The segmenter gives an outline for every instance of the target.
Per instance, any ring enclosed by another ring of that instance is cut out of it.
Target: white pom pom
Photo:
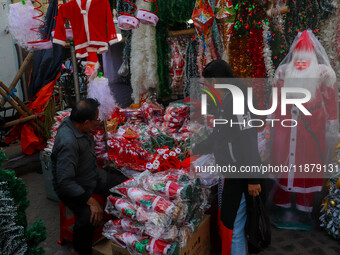
[[[116,106],[116,103],[109,87],[109,83],[107,78],[103,77],[99,78],[98,77],[91,81],[88,85],[88,98],[92,98],[97,99],[100,104],[99,111],[99,116],[100,120],[105,120],[107,116],[111,113]]]
[[[31,1],[26,1],[26,4],[24,5],[20,2],[14,4],[10,4],[9,14],[8,18],[9,30],[12,35],[21,47],[26,47],[28,42],[33,41],[37,41],[41,40],[40,34],[37,32],[29,30],[32,28],[38,28],[42,23],[38,20],[32,18],[38,16],[39,16],[39,11],[35,10],[33,5],[32,5]]]
[[[81,14],[86,15],[87,11],[86,13],[86,10],[81,10]]]

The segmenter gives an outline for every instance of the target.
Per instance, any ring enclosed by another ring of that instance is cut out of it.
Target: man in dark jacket
[[[88,98],[77,103],[72,110],[71,115],[64,120],[58,129],[51,157],[53,168],[53,182],[54,188],[58,196],[77,216],[73,231],[73,245],[76,252],[80,254],[92,254],[92,241],[94,228],[100,224],[103,218],[103,209],[96,199],[92,195],[96,193],[106,196],[109,196],[109,189],[123,180],[106,173],[104,170],[97,167],[96,158],[94,150],[94,139],[90,136],[89,131],[97,127],[100,122],[98,120],[98,108],[99,104],[96,100]]]
[[[244,115],[233,115],[233,98],[231,93],[225,89],[215,89],[222,100],[221,106],[219,106],[215,115],[215,119],[221,119],[236,123],[232,126],[224,124],[215,126],[212,134],[204,141],[196,145],[193,149],[193,154],[205,154],[213,152],[216,160],[216,164],[220,166],[235,166],[238,171],[241,166],[260,166],[261,160],[258,152],[257,135],[257,128],[250,127],[241,123],[247,122],[254,117],[250,112],[247,105],[246,100],[244,100]],[[222,196],[222,205],[219,205],[220,209],[220,218],[223,225],[220,229],[222,241],[222,255],[228,254],[235,255],[247,255],[247,249],[245,233],[244,229],[247,217],[246,212],[246,197],[250,195],[255,197],[259,195],[261,191],[260,180],[253,175],[248,176],[244,175],[240,178],[235,178],[237,173],[227,173],[224,183],[223,193],[218,195]],[[224,60],[214,60],[207,65],[203,72],[203,76],[208,83],[212,87],[224,78],[229,78],[228,83],[236,86],[242,90],[245,98],[247,98],[247,88],[236,78],[229,65]]]

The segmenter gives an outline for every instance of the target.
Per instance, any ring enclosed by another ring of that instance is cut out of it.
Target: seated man
[[[92,239],[95,226],[99,225],[103,218],[103,210],[100,205],[92,196],[95,192],[108,197],[110,188],[124,181],[123,176],[114,176],[97,167],[94,149],[94,141],[88,132],[100,124],[98,120],[98,109],[99,103],[93,99],[89,98],[79,102],[72,110],[71,115],[64,120],[58,129],[51,157],[53,168],[53,182],[54,188],[58,196],[77,216],[73,231],[73,245],[76,252],[80,254],[92,254]]]

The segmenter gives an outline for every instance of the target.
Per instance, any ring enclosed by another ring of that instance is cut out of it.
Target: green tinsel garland
[[[288,47],[290,47],[298,32],[301,32],[310,28],[316,35],[319,31],[319,21],[321,13],[317,0],[300,0],[295,2],[292,0],[287,0],[286,4],[291,11],[286,14],[285,27],[285,31],[286,39]]]
[[[270,25],[271,38],[270,42],[270,46],[272,53],[272,57],[273,67],[275,71],[276,69],[282,61],[283,59],[286,55],[287,50],[287,46],[284,35],[280,28],[276,25],[272,23]]]
[[[170,50],[169,45],[167,42],[168,30],[168,26],[178,22],[183,23],[188,21],[191,17],[194,7],[196,0],[158,0],[157,2],[159,9],[157,13],[159,20],[156,27],[156,33],[157,55],[157,71],[159,79],[159,97],[164,98],[171,96],[171,90],[169,86],[170,81],[169,72],[169,66]],[[152,11],[155,11],[155,6],[152,4]]]

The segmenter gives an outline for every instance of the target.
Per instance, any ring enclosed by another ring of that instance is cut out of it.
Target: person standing
[[[219,188],[221,200],[219,216],[220,235],[222,240],[222,255],[247,255],[247,243],[246,239],[245,228],[247,217],[247,201],[250,196],[259,196],[261,189],[261,180],[257,178],[227,178],[224,179],[223,192],[221,184]],[[216,160],[216,164],[221,166],[235,165],[238,169],[242,166],[256,166],[260,165],[261,161],[258,150],[257,137],[258,129],[247,125],[236,124],[231,127],[226,125],[216,125],[211,135],[204,141],[194,146],[191,153],[196,154],[205,154],[213,152]],[[223,89],[215,89],[222,100],[222,104],[218,108],[215,118],[222,119],[231,120],[235,123],[241,123],[246,122],[253,117],[248,108],[246,103],[244,115],[233,115],[233,99],[232,94]],[[203,76],[211,88],[217,83],[219,79],[228,78],[236,78],[228,63],[222,60],[214,60],[207,65],[203,71]],[[247,99],[247,90],[245,86],[238,81],[236,85],[242,90]]]

